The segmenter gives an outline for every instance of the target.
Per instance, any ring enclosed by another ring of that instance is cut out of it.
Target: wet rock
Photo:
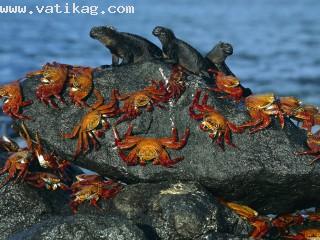
[[[9,239],[20,240],[35,240],[54,239],[75,240],[73,239],[82,240],[100,239],[117,240],[123,240],[127,239],[138,240],[146,240],[146,238],[143,231],[130,221],[120,216],[116,215],[99,216],[93,215],[74,215],[76,216],[62,217],[52,217],[20,233],[14,235]]]
[[[233,234],[240,236],[248,236],[252,230],[251,226],[237,215],[220,203],[207,191],[197,183],[193,182],[181,183],[183,182],[173,183],[163,182],[161,183],[145,183],[129,185],[111,201],[107,202],[100,202],[100,206],[102,207],[102,211],[98,210],[87,205],[80,206],[79,211],[80,214],[102,214],[106,216],[113,212],[122,215],[136,223],[147,235],[151,239],[195,239],[210,232],[221,232]]]
[[[78,158],[74,163],[107,176],[122,180],[128,183],[141,182],[156,182],[168,180],[177,180],[198,181],[216,195],[229,200],[235,200],[248,205],[256,209],[261,213],[270,213],[289,212],[297,208],[305,208],[311,206],[320,199],[320,189],[317,183],[319,177],[320,169],[318,165],[314,167],[308,165],[310,158],[293,155],[296,151],[304,149],[306,137],[305,132],[294,126],[291,122],[287,121],[283,131],[275,121],[268,129],[252,135],[247,133],[241,134],[233,134],[233,141],[239,148],[226,147],[226,151],[223,151],[211,141],[207,135],[199,129],[198,123],[188,117],[188,108],[191,103],[195,89],[199,87],[205,87],[202,80],[190,75],[186,92],[172,107],[168,107],[167,111],[156,108],[153,112],[144,113],[133,122],[135,134],[145,134],[149,136],[169,136],[172,124],[176,126],[181,134],[188,125],[191,129],[191,134],[187,146],[180,151],[170,151],[172,157],[185,156],[185,160],[170,169],[154,165],[129,167],[120,159],[114,147],[114,142],[111,130],[107,132],[104,139],[100,140],[102,147],[98,150]],[[25,108],[26,114],[35,119],[26,123],[31,132],[39,131],[41,136],[49,149],[53,150],[65,157],[71,159],[76,147],[76,140],[62,139],[61,133],[71,132],[74,127],[85,113],[85,110],[71,105],[69,101],[67,106],[61,105],[61,110],[54,110],[35,100],[35,90],[38,81],[34,78],[26,80],[23,85],[24,92],[27,99],[33,99],[36,103]],[[146,86],[147,82],[153,79],[162,79],[161,70],[167,78],[170,74],[170,66],[163,63],[147,62],[146,63],[119,67],[95,72],[95,87],[99,89],[107,100],[112,88],[118,88],[122,94],[133,91]],[[210,101],[228,118],[236,123],[241,123],[249,119],[243,106],[228,101],[218,99],[212,93]],[[127,126],[124,122],[119,128],[122,133]],[[89,103],[94,102],[94,97],[90,96]],[[66,90],[63,98],[68,99]]]
[[[253,238],[243,237],[242,237],[230,234],[222,233],[209,233],[205,235],[200,237],[201,238],[197,238],[197,240],[249,240]]]
[[[46,191],[40,191],[30,187],[25,184],[9,184],[0,190],[0,233],[1,231],[0,239],[7,239],[12,234],[21,231],[26,228],[45,219],[50,215],[60,213],[67,213],[71,214],[71,210],[67,211],[66,199],[64,195],[56,192],[55,193],[50,193]],[[4,176],[0,177],[0,182],[4,181]]]

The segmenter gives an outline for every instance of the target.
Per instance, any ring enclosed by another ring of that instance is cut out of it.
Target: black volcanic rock
[[[144,235],[143,231],[130,221],[120,216],[114,215],[110,215],[105,217],[92,215],[75,215],[77,216],[61,217],[53,217],[33,226],[31,228],[12,236],[10,239],[15,240],[43,240],[48,239],[52,240],[56,239],[73,240],[75,239],[80,240],[96,240],[100,239],[117,240],[121,239],[144,240],[148,239]]]
[[[39,191],[24,184],[9,184],[0,190],[0,233],[1,231],[0,239],[6,239],[14,233],[19,232],[28,227],[45,219],[50,215],[59,213],[60,214],[71,214],[71,211],[67,207],[67,199],[63,194],[55,192]],[[0,177],[0,182],[4,181],[4,176]]]
[[[209,193],[197,183],[184,183],[180,182],[171,184],[163,182],[159,184],[136,184],[127,186],[113,201],[114,209],[130,219],[138,223],[144,230],[155,229],[154,236],[160,239],[193,239],[206,234],[211,231],[218,232],[231,233],[240,236],[248,236],[252,229],[250,225],[229,209],[222,205]]]
[[[224,152],[209,139],[208,135],[199,129],[199,123],[191,119],[188,115],[188,108],[191,103],[196,88],[205,86],[202,80],[195,76],[189,76],[187,89],[184,95],[175,103],[166,110],[156,109],[152,112],[144,113],[134,121],[134,134],[144,134],[150,136],[169,136],[172,124],[176,126],[181,135],[188,125],[192,131],[187,146],[179,151],[170,151],[172,157],[185,156],[185,159],[170,169],[159,166],[149,165],[145,167],[139,166],[128,167],[119,157],[114,147],[114,141],[111,131],[106,132],[105,138],[100,140],[102,147],[97,151],[93,151],[86,155],[79,157],[74,163],[107,176],[121,180],[127,183],[146,182],[157,182],[171,180],[198,181],[217,196],[230,200],[242,202],[256,209],[261,213],[278,213],[311,206],[320,199],[320,189],[317,183],[320,171],[317,164],[313,167],[308,165],[310,158],[293,155],[295,151],[304,149],[306,137],[305,132],[297,128],[290,121],[286,121],[286,127],[282,130],[277,122],[273,122],[272,126],[265,130],[252,135],[247,132],[243,134],[233,134],[233,141],[239,148],[234,148],[227,146]],[[25,114],[32,117],[34,121],[27,121],[26,125],[33,134],[38,130],[48,149],[53,150],[71,160],[76,147],[76,140],[62,139],[61,133],[71,132],[74,126],[80,121],[86,110],[70,105],[66,90],[63,96],[68,100],[68,106],[60,105],[61,109],[57,110],[47,107],[35,99],[35,89],[38,83],[37,78],[26,80],[23,84],[23,90],[26,98],[35,100],[34,104],[25,108]],[[138,64],[97,71],[94,78],[96,88],[100,90],[107,100],[112,88],[118,88],[122,94],[140,89],[148,84],[151,79],[162,79],[161,70],[168,77],[170,73],[170,66],[163,63],[153,62],[147,62],[142,64]],[[212,93],[210,100],[226,117],[238,124],[248,119],[243,105],[239,105],[226,100],[217,99]],[[128,126],[123,122],[118,128],[122,134]],[[94,102],[94,97],[90,96],[89,103]]]

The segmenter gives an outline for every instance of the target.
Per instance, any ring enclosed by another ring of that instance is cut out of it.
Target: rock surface
[[[306,137],[305,133],[287,120],[284,130],[280,129],[279,125],[276,121],[267,129],[251,136],[248,132],[241,134],[233,134],[233,141],[239,148],[226,147],[226,151],[223,151],[209,139],[208,135],[200,130],[197,122],[188,116],[188,108],[191,103],[195,89],[199,87],[205,87],[203,81],[194,76],[189,76],[187,89],[184,95],[175,103],[166,110],[156,109],[152,112],[145,112],[133,122],[134,126],[134,134],[144,134],[150,136],[169,136],[172,124],[176,126],[181,135],[188,125],[192,131],[187,146],[179,151],[170,151],[172,157],[185,156],[184,160],[170,169],[154,165],[128,167],[119,157],[114,147],[114,141],[111,131],[106,132],[105,138],[100,140],[102,147],[97,151],[92,151],[88,154],[78,158],[74,163],[104,175],[121,180],[127,183],[146,182],[157,182],[169,180],[198,181],[215,195],[230,200],[242,202],[256,209],[261,213],[270,213],[289,212],[297,208],[303,208],[311,206],[320,199],[320,189],[317,183],[319,178],[320,168],[316,163],[315,167],[307,165],[310,159],[306,157],[295,156],[294,152],[304,149]],[[47,147],[66,157],[71,160],[76,147],[76,140],[62,139],[61,133],[71,132],[74,126],[80,121],[86,110],[70,105],[66,90],[63,96],[68,100],[67,106],[60,104],[61,110],[50,109],[35,99],[35,89],[38,82],[35,78],[24,81],[23,88],[26,98],[35,100],[33,105],[25,108],[25,113],[34,119],[25,123],[32,133],[39,131]],[[163,79],[160,70],[168,77],[170,73],[170,66],[163,63],[153,62],[96,71],[94,80],[96,88],[100,90],[107,100],[112,88],[118,88],[121,93],[128,93],[146,86],[151,79]],[[249,119],[242,104],[238,105],[228,101],[218,99],[212,94],[209,102],[213,103],[226,117],[238,124]],[[128,127],[124,122],[118,128],[122,133]],[[94,102],[94,97],[90,96],[89,103]]]
[[[63,213],[63,212],[71,214],[70,210],[67,211],[67,200],[63,195],[52,193],[38,191],[24,184],[9,184],[0,190],[0,233],[1,231],[0,239],[7,239],[11,234],[22,231],[22,230],[31,226],[45,219],[49,216],[58,212]],[[4,181],[4,176],[0,177],[0,182]]]
[[[122,217],[115,215],[116,216],[110,215],[105,217],[92,215],[75,215],[77,216],[61,217],[53,217],[40,223],[35,225],[31,228],[24,231],[11,237],[12,240],[43,240],[47,239],[54,240],[58,239],[69,240],[93,240],[105,239],[112,240],[123,240],[127,239],[138,240],[147,240],[142,230],[130,221]]]
[[[99,202],[100,209],[84,204],[80,206],[77,215],[72,215],[68,205],[68,200],[63,192],[52,192],[31,188],[25,184],[8,185],[0,191],[0,228],[1,234],[0,239],[10,239],[14,240],[25,239],[35,240],[50,239],[134,239],[161,239],[165,240],[174,239],[201,239],[205,236],[213,236],[218,233],[245,238],[252,231],[252,227],[233,212],[220,203],[206,190],[197,183],[191,182],[183,182],[173,183],[164,182],[150,184],[145,183],[126,186],[118,196],[112,200]]]

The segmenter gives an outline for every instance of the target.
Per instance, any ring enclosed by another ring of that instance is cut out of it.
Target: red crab
[[[142,90],[127,94],[122,95],[116,90],[117,99],[124,102],[122,107],[119,111],[124,114],[116,121],[116,125],[122,122],[130,119],[130,120],[134,119],[142,113],[141,108],[146,108],[148,112],[153,110],[153,106],[158,106],[156,107],[164,108],[160,103],[167,102],[169,98],[167,90],[166,90],[163,82],[157,82],[153,81],[151,85],[146,87]]]
[[[71,210],[72,208],[73,213],[76,213],[79,205],[85,201],[90,201],[90,205],[92,205],[98,208],[97,202],[101,199],[105,199],[106,200],[115,197],[122,189],[122,185],[118,183],[111,180],[106,180],[98,175],[91,175],[83,174],[76,176],[77,182],[73,183],[71,187],[72,195],[72,200],[70,204]]]
[[[9,181],[14,180],[14,183],[24,179],[28,171],[29,166],[34,157],[33,149],[32,145],[32,141],[26,128],[24,124],[21,125],[23,132],[21,135],[25,140],[28,146],[24,148],[17,147],[18,145],[8,138],[4,138],[4,141],[8,143],[5,144],[5,148],[10,150],[11,154],[6,161],[4,167],[0,171],[0,176],[8,172],[8,175],[4,181],[0,186],[0,189],[6,185]]]
[[[306,229],[299,232],[299,233],[295,235],[291,235],[285,236],[285,239],[302,240],[315,240],[320,239],[320,229]]]
[[[70,85],[69,95],[71,99],[75,104],[75,105],[84,107],[84,106],[88,107],[88,105],[85,101],[85,100],[91,91],[93,87],[93,79],[92,72],[93,74],[93,69],[89,67],[73,67],[69,72],[69,87]]]
[[[257,212],[249,207],[247,206],[231,202],[224,202],[227,206],[237,213],[238,215],[244,219],[248,220],[250,223],[254,228],[254,229],[250,235],[253,239],[260,239],[264,236],[266,235],[269,230],[270,226],[269,225],[269,219],[259,216]]]
[[[243,128],[248,127],[252,127],[249,133],[254,133],[258,131],[262,130],[268,127],[271,123],[271,116],[276,116],[279,118],[280,124],[283,129],[284,125],[284,115],[280,108],[278,103],[273,93],[266,93],[264,94],[251,95],[245,98],[245,104],[249,113],[251,120],[239,126],[239,127]]]
[[[243,132],[243,129],[238,127],[234,124],[229,121],[220,113],[213,107],[207,104],[209,94],[206,93],[203,98],[201,104],[199,104],[200,94],[201,96],[201,90],[197,90],[191,106],[189,108],[189,113],[192,118],[196,120],[202,120],[200,125],[200,129],[206,132],[209,132],[209,137],[214,140],[215,138],[217,144],[223,149],[225,148],[223,144],[224,140],[229,145],[236,147],[231,141],[231,132],[238,133]],[[199,110],[199,113],[194,112]]]
[[[38,133],[36,133],[36,144],[34,148],[34,151],[37,158],[40,166],[43,168],[52,170],[55,174],[57,174],[62,178],[65,180],[70,180],[69,176],[68,178],[67,170],[70,169],[71,165],[67,160],[61,160],[53,153],[48,154],[50,153],[45,152],[42,146],[40,138]]]
[[[272,226],[276,227],[282,233],[286,231],[288,227],[292,226],[299,225],[303,224],[304,220],[304,219],[300,214],[296,215],[289,214],[285,214],[280,216],[279,216],[273,220],[272,221]]]
[[[315,155],[315,158],[309,163],[312,164],[319,160],[320,158],[320,130],[317,131],[317,132],[313,134],[310,131],[308,134],[307,140],[307,144],[309,148],[309,150],[301,152],[295,153],[298,155]]]
[[[168,93],[168,97],[171,99],[175,99],[178,100],[182,94],[183,94],[186,89],[185,80],[184,82],[185,75],[185,71],[183,67],[179,65],[175,65],[172,69],[171,74],[166,85]]]
[[[115,139],[115,144],[119,151],[120,157],[125,161],[128,166],[131,166],[139,164],[145,166],[147,161],[152,161],[153,165],[161,165],[167,167],[171,167],[175,164],[183,159],[183,157],[179,157],[175,159],[171,159],[167,153],[166,148],[178,150],[183,148],[186,145],[190,132],[189,128],[186,129],[184,135],[180,141],[178,138],[177,128],[172,128],[172,137],[157,138],[134,136],[132,136],[132,130],[134,126],[130,125],[125,135],[124,139],[121,140],[117,131],[117,130],[114,126],[113,130]],[[127,149],[132,149],[128,155],[123,154],[125,153],[122,151]]]
[[[219,97],[222,98],[228,98],[238,102],[242,100],[243,98],[244,92],[239,80],[234,76],[230,75],[228,76],[221,72],[211,69],[209,69],[208,72],[213,72],[215,76],[216,82],[215,80],[216,87],[214,88],[210,88],[210,90],[226,94],[225,96]]]
[[[4,113],[12,117],[19,119],[29,119],[31,118],[20,113],[19,112],[21,107],[24,107],[32,104],[32,100],[24,101],[22,95],[19,81],[15,81],[15,82],[1,86],[0,87],[0,99],[3,98],[5,99],[4,103],[2,107]]]
[[[27,74],[27,77],[37,76],[38,75],[42,75],[40,80],[40,84],[36,90],[36,95],[39,100],[43,102],[47,105],[50,104],[54,108],[58,108],[58,106],[51,97],[55,97],[63,103],[65,102],[60,95],[62,91],[68,76],[68,69],[70,66],[65,64],[61,64],[55,62],[51,63],[48,63],[43,66],[42,70],[37,71]]]
[[[312,128],[314,125],[320,124],[320,122],[318,118],[319,111],[317,107],[310,105],[302,105],[299,99],[298,99],[294,97],[279,97],[280,107],[282,111],[285,115],[298,121],[298,122],[302,122],[302,128],[306,129],[310,133]]]
[[[48,190],[54,190],[52,191],[59,189],[66,191],[70,190],[69,189],[69,187],[61,181],[61,179],[55,175],[50,173],[40,172],[28,172],[28,174],[24,177],[25,182],[37,188],[44,188]]]
[[[63,137],[66,138],[74,138],[78,135],[77,149],[76,147],[75,158],[82,152],[86,152],[90,149],[89,140],[90,140],[96,150],[99,147],[99,143],[97,139],[101,137],[105,131],[109,129],[110,125],[105,118],[114,117],[119,114],[119,111],[115,94],[115,91],[112,92],[112,95],[108,104],[103,105],[104,99],[99,92],[100,91],[95,90],[94,92],[97,98],[96,102],[90,107],[90,109],[82,119],[80,123],[73,129],[72,133],[64,134]]]

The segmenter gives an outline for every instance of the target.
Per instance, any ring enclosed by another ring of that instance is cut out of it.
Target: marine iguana
[[[121,64],[127,64],[143,62],[149,60],[162,58],[162,53],[161,49],[154,44],[148,40],[142,37],[137,35],[124,32],[118,32],[114,27],[110,26],[101,26],[99,27],[93,27],[90,32],[90,37],[99,41],[107,47],[110,51],[112,55],[112,66],[119,65],[120,59],[122,59]]]
[[[234,75],[226,64],[225,61],[227,57],[233,54],[233,48],[231,44],[223,42],[219,42],[219,43],[215,45],[211,51],[206,55],[206,59],[212,63],[214,64],[218,71],[222,72],[226,75]]]
[[[154,28],[152,34],[159,39],[162,45],[162,49],[163,53],[165,59],[175,64],[179,64],[187,70],[195,74],[202,75],[207,75],[208,63],[204,57],[194,48],[187,43],[175,37],[174,31],[164,27],[158,26]]]
[[[220,42],[219,43],[215,45],[211,51],[206,55],[206,59],[212,63],[217,70],[224,73],[226,75],[230,75],[235,76],[229,68],[225,62],[226,58],[231,55],[233,54],[233,47],[230,43]],[[243,87],[240,83],[240,85],[243,89],[244,93],[244,97],[246,97],[252,94],[252,93],[251,89]]]

